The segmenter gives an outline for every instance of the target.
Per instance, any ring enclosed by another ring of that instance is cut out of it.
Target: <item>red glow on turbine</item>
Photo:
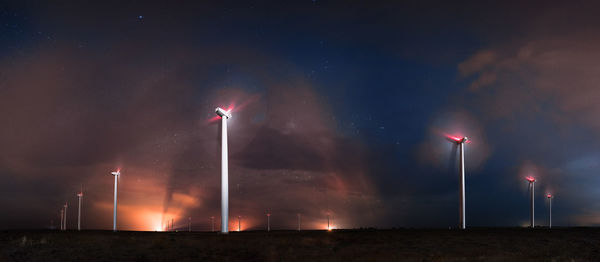
[[[221,119],[221,117],[217,115],[218,116],[215,116],[208,120],[209,123],[212,123],[217,121]]]
[[[463,139],[462,138],[455,136],[448,136],[446,137],[457,142],[459,142]]]
[[[229,107],[227,107],[226,111],[229,112],[233,112],[233,111],[235,107],[235,106],[232,102]]]
[[[527,180],[530,182],[535,182],[535,178],[531,176],[526,177],[526,181]]]
[[[232,110],[229,112],[235,112],[239,111],[249,105],[252,104],[260,99],[260,95],[256,94],[245,98],[245,100],[240,102],[236,104],[235,102],[231,104],[229,108],[226,110]]]
[[[547,198],[552,198],[552,195],[551,194],[547,194]]]
[[[464,143],[469,143],[472,141],[465,138],[467,137],[460,135],[452,135],[444,133],[443,132],[443,136],[447,139],[453,142],[457,143],[466,142]]]
[[[216,122],[221,119],[221,116],[217,115],[208,120],[208,123],[212,123]],[[236,107],[235,107],[234,103],[232,103],[227,107],[226,111],[229,112],[233,112]],[[224,106],[223,108],[225,108]]]

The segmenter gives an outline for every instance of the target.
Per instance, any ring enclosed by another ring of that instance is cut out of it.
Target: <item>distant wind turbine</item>
[[[459,214],[460,226],[461,230],[466,228],[466,222],[465,213],[466,215],[465,206],[465,173],[464,144],[468,141],[468,137],[445,136],[449,141],[459,146],[460,150],[459,154],[460,154],[459,170],[460,172],[460,185],[459,190],[460,194],[459,207]],[[453,154],[456,152],[452,152]]]
[[[63,230],[66,230],[67,229],[66,224],[67,226],[67,213],[68,215],[67,211],[68,207],[67,202],[65,202],[64,207],[64,213]]]
[[[118,179],[120,175],[120,169],[115,172],[111,172],[115,179],[114,182],[114,201],[113,220],[113,232],[116,232],[117,230],[117,201],[118,183]]]
[[[534,189],[535,181],[536,181],[534,177],[529,176],[529,177],[526,178],[529,183],[530,195],[530,224],[531,228],[534,228],[534,214],[535,216],[534,209]]]
[[[549,193],[548,192],[547,197],[549,201],[549,228],[553,227],[552,226],[552,198],[555,197],[551,194]]]
[[[60,211],[61,217],[60,226],[60,230],[63,231],[64,229],[64,207],[62,207]]]
[[[78,210],[78,231],[82,230],[81,229],[81,208],[83,193],[82,187],[81,186],[81,191],[77,193],[78,199],[78,205],[79,203]]]

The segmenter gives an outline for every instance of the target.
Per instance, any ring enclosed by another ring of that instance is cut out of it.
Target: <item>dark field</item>
[[[468,260],[491,261],[600,261],[600,229],[592,228],[534,229],[506,228],[485,229],[481,228],[463,231],[434,229],[396,230],[347,230],[330,232],[322,231],[301,231],[246,232],[221,235],[214,233],[170,233],[87,231],[78,232],[40,231],[5,231],[0,233],[0,261],[221,261],[461,261]]]

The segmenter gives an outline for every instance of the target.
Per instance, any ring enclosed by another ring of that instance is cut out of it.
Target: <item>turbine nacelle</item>
[[[547,198],[551,198],[554,196],[551,194],[547,194]]]
[[[215,110],[215,113],[221,117],[231,118],[232,116],[229,109],[228,111],[227,109],[227,111],[219,107],[218,106]]]
[[[111,174],[115,176],[119,176],[120,174],[120,170],[119,170],[115,172],[111,172]]]
[[[534,177],[528,176],[530,177],[526,177],[526,180],[530,183],[532,183],[536,181]]]
[[[446,139],[447,139],[451,142],[459,144],[466,143],[469,141],[467,137],[462,137],[456,136],[446,135]]]

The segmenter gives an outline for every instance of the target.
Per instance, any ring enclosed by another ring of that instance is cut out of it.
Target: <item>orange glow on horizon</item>
[[[171,219],[173,219],[173,228],[182,228],[185,222],[185,228],[187,229],[189,213],[189,209],[202,206],[202,192],[193,190],[181,192],[169,192],[164,188],[165,180],[161,178],[157,179],[149,179],[153,176],[145,176],[144,179],[135,179],[138,174],[148,174],[152,171],[142,170],[130,170],[133,177],[131,177],[119,185],[119,196],[117,224],[119,230],[146,231],[163,231],[167,230],[167,219],[170,225]],[[101,201],[93,201],[94,208],[102,210],[102,214],[112,215],[113,205],[112,196]],[[166,193],[171,195],[168,202],[164,202]],[[112,181],[106,181],[106,184],[112,185]],[[108,223],[104,226],[108,228]]]

